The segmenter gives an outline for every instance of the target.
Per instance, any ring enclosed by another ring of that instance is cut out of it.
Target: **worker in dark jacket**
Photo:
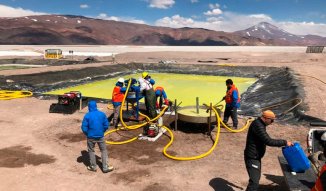
[[[97,166],[96,163],[95,153],[94,148],[96,143],[97,143],[100,149],[101,153],[103,172],[105,173],[109,172],[113,170],[113,166],[108,166],[107,161],[108,155],[106,145],[104,138],[104,133],[108,128],[109,124],[107,119],[105,113],[102,112],[97,110],[97,106],[95,101],[91,100],[88,104],[88,107],[89,111],[84,117],[81,128],[83,132],[87,137],[87,144],[90,161],[90,165],[86,168],[91,171],[96,171]]]
[[[224,114],[223,124],[224,123],[226,124],[228,121],[230,116],[231,116],[233,123],[233,128],[236,129],[237,129],[238,123],[237,114],[237,110],[240,106],[240,97],[238,89],[236,87],[231,79],[227,79],[229,80],[226,80],[226,84],[227,88],[226,95],[223,99],[225,100],[226,104]]]
[[[324,164],[320,171],[318,175],[318,177],[313,188],[312,187],[311,191],[326,191],[326,164]],[[326,131],[321,137],[321,141],[323,141],[323,154],[326,158]]]
[[[273,139],[270,137],[266,131],[266,126],[271,125],[276,118],[274,112],[267,110],[263,112],[262,116],[253,121],[250,126],[248,131],[245,150],[244,151],[244,158],[246,167],[249,177],[249,183],[247,187],[246,191],[254,191],[258,190],[260,177],[261,177],[261,160],[265,154],[266,146],[278,147],[285,146],[289,146],[294,145],[290,141]]]

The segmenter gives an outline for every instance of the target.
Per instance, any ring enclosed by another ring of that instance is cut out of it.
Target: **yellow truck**
[[[44,53],[44,58],[47,59],[59,59],[63,58],[62,50],[60,49],[46,49]]]

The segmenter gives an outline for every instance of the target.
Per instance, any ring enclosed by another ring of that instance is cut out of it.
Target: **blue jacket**
[[[120,92],[125,93],[126,91],[126,87],[123,87],[123,83],[121,83],[117,82],[116,85],[117,86],[121,87]],[[120,103],[122,102],[114,102],[112,101],[113,106],[116,107],[122,104]]]
[[[240,107],[240,103],[237,102],[238,98],[238,92],[237,91],[233,91],[232,94],[232,103],[230,104],[226,104],[226,107],[239,108]]]
[[[104,133],[108,128],[109,125],[108,120],[106,116],[102,111],[98,111],[97,108],[96,102],[92,100],[88,103],[88,107],[89,111],[84,117],[81,128],[83,132],[87,137],[88,138],[94,138],[96,139],[104,137]]]
[[[155,93],[157,97],[163,96],[164,99],[167,99],[167,95],[165,91],[165,90],[160,91],[162,90],[156,90]]]

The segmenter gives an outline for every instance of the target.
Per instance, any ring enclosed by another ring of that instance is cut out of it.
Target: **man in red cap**
[[[276,117],[274,113],[270,109],[263,112],[262,116],[253,121],[250,126],[248,131],[245,150],[244,151],[244,158],[246,167],[249,177],[249,183],[247,187],[246,191],[254,191],[258,190],[260,177],[261,177],[261,160],[265,153],[266,149],[266,145],[274,147],[289,146],[293,145],[292,142],[280,139],[272,139],[266,131],[266,126],[267,126],[273,123]]]

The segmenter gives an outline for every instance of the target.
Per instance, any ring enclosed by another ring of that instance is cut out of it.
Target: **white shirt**
[[[153,88],[152,84],[147,80],[142,78],[138,78],[140,79],[138,80],[140,85],[140,91],[147,90],[149,90]]]

